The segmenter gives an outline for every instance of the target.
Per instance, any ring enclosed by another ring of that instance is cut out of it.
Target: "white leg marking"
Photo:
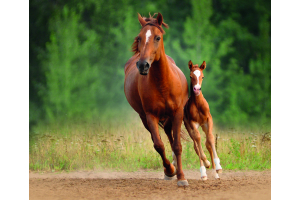
[[[200,169],[201,179],[203,180],[207,180],[207,177],[206,170],[205,166],[201,166]]]
[[[220,159],[218,158],[214,158],[214,162],[216,167],[216,170],[221,170],[222,168],[220,164]]]

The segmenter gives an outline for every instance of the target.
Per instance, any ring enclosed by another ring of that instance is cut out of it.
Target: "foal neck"
[[[197,97],[195,94],[192,89],[193,88],[192,84],[190,85],[191,91],[190,89],[191,94],[190,98],[193,103],[195,104],[198,109],[203,107],[204,105],[204,97],[202,91],[200,91],[200,93]]]

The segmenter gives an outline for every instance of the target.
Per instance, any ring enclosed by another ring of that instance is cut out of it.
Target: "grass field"
[[[133,115],[133,117],[129,116],[131,120],[125,123],[124,121],[112,121],[105,123],[78,123],[59,125],[37,126],[34,130],[35,135],[30,138],[29,161],[29,168],[33,171],[63,171],[102,169],[109,169],[127,171],[135,171],[141,169],[151,169],[155,170],[163,168],[161,159],[159,155],[155,150],[149,133],[143,126],[137,115]],[[271,168],[271,133],[264,130],[254,132],[232,129],[220,129],[214,127],[214,135],[218,134],[217,145],[217,151],[220,158],[223,169],[238,170],[262,170]],[[182,141],[183,151],[183,169],[199,169],[200,166],[198,157],[194,151],[193,143],[188,141]],[[160,134],[165,146],[167,157],[172,162],[171,148],[165,133],[160,128]],[[205,146],[205,134],[201,131],[202,143],[205,154],[211,160],[208,152]]]

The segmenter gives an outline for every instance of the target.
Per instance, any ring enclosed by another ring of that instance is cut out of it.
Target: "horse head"
[[[190,71],[191,85],[193,87],[193,91],[196,96],[198,96],[200,93],[201,89],[201,85],[204,77],[203,72],[203,71],[206,67],[206,63],[204,60],[200,67],[199,68],[198,64],[194,65],[193,64],[191,60],[190,60],[188,64],[189,66]]]
[[[163,39],[164,29],[163,31],[162,26],[168,28],[167,24],[163,22],[163,17],[161,13],[158,13],[157,17],[153,18],[154,15],[148,18],[144,18],[138,13],[138,19],[142,27],[140,32],[136,38],[134,43],[132,49],[136,54],[138,53],[140,54],[140,58],[136,64],[140,74],[143,75],[147,75],[152,63],[159,60],[162,52],[164,52]]]

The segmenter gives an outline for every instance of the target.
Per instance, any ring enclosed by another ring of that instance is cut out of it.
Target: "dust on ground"
[[[201,181],[199,170],[184,170],[185,176],[189,183],[189,187],[178,187],[176,180],[167,181],[163,179],[163,172],[148,171],[128,172],[98,171],[82,171],[66,173],[45,173],[29,172],[29,196],[30,200],[53,200],[62,199],[66,200],[81,199],[211,199],[218,199],[222,200],[229,199],[271,199],[271,171],[269,170],[260,172],[256,171],[224,171],[220,176],[220,180],[213,179],[212,169],[207,171],[208,177],[208,181]]]

